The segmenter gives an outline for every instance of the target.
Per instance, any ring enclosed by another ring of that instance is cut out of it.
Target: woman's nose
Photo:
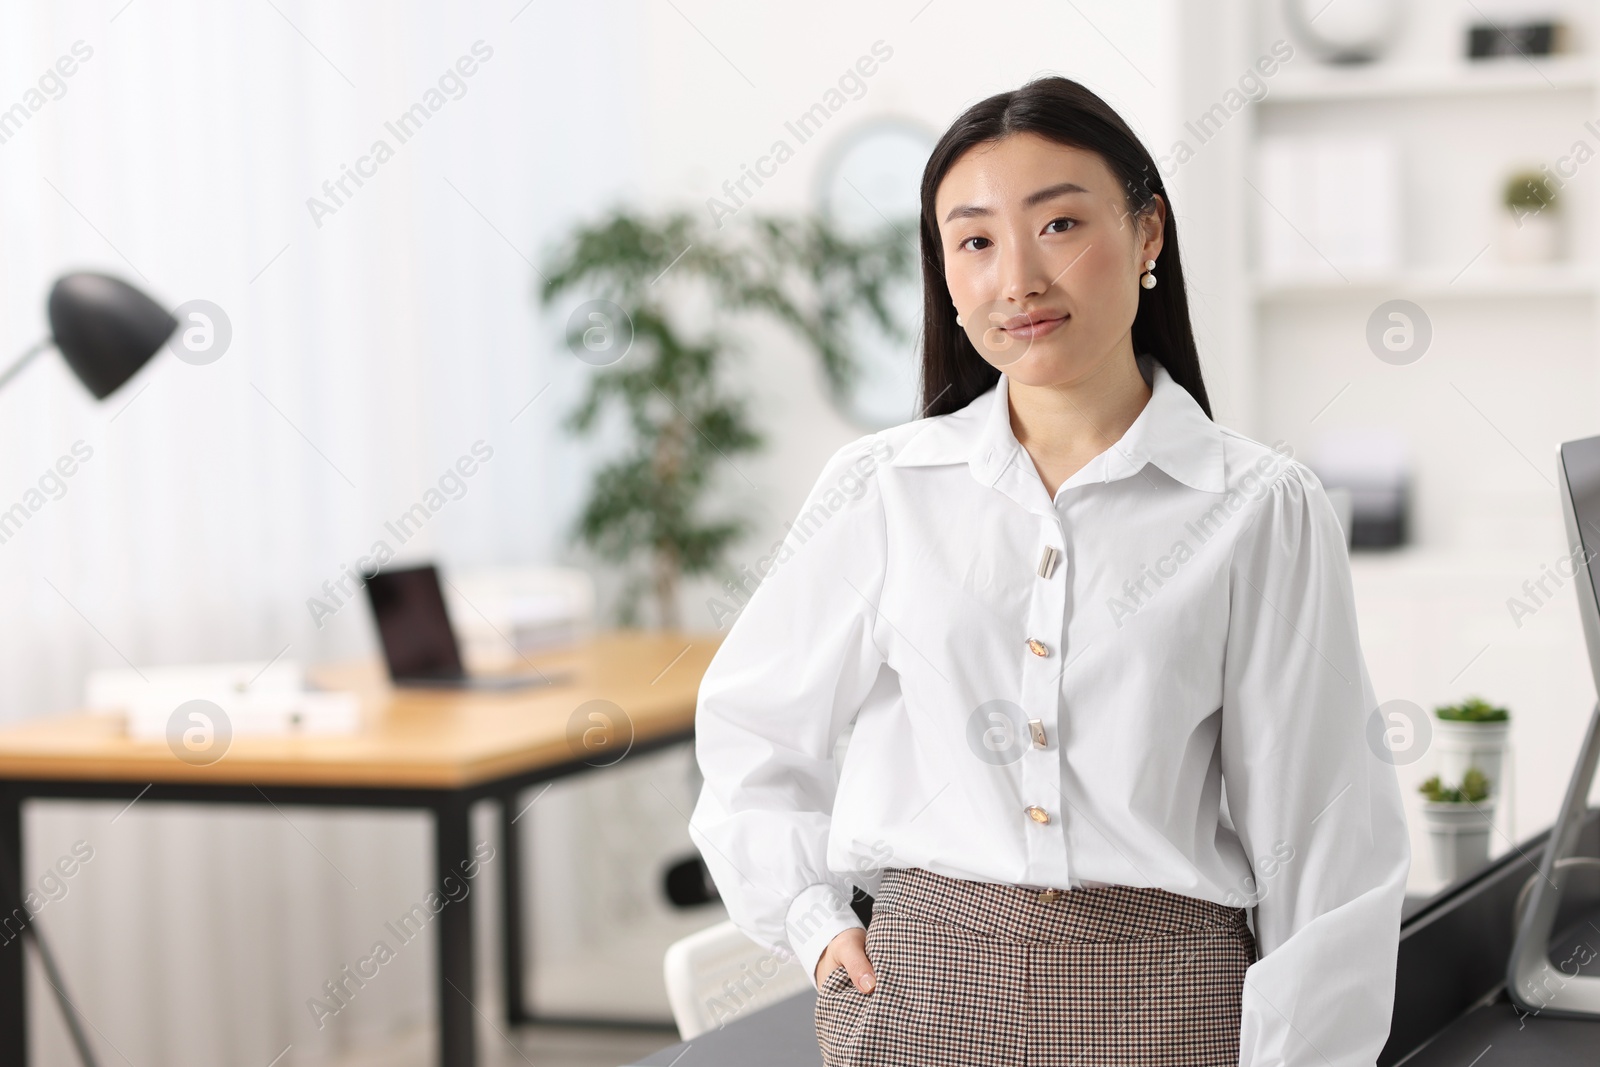
[[[1026,240],[1013,240],[1002,256],[1001,279],[1001,296],[1006,301],[1022,302],[1039,296],[1049,289],[1052,283],[1039,250]]]

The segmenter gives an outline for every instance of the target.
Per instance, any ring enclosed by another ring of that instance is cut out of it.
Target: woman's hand
[[[865,950],[865,929],[851,928],[841,932],[832,939],[819,959],[815,975],[816,984],[820,987],[824,979],[837,967],[844,966],[854,985],[862,994],[870,994],[875,987],[875,976]]]

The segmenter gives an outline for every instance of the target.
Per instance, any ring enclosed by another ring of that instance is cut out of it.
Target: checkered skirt
[[[889,869],[883,876],[865,941],[878,983],[872,994],[859,993],[841,966],[821,983],[814,1015],[825,1067],[1230,1067],[1237,1065],[1244,975],[1257,950],[1243,910],[1158,889],[1118,885],[1081,888],[1053,895],[1014,886],[953,879],[919,869]]]

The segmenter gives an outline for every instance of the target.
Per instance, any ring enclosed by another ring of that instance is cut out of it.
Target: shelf
[[[1529,58],[1498,59],[1434,68],[1379,64],[1349,68],[1321,66],[1313,73],[1285,74],[1268,82],[1268,92],[1259,104],[1297,104],[1348,100],[1470,96],[1495,93],[1593,90],[1597,84],[1595,61],[1588,55]]]
[[[1412,543],[1390,549],[1358,549],[1351,552],[1348,559],[1355,579],[1388,584],[1404,577],[1433,578],[1449,583],[1470,579],[1492,585],[1513,577],[1519,580],[1527,575],[1531,559],[1540,561],[1549,553],[1550,545],[1535,545],[1527,549],[1483,548],[1445,548]],[[1559,532],[1553,532],[1550,538],[1559,551]],[[1556,469],[1553,455],[1550,470]]]
[[[1345,271],[1348,282],[1331,274],[1300,278],[1279,276],[1255,279],[1249,288],[1257,301],[1336,299],[1343,297],[1369,298],[1374,295],[1431,299],[1477,299],[1501,297],[1592,297],[1600,295],[1600,275],[1592,264],[1566,262],[1528,265],[1475,264],[1464,272],[1424,267],[1407,268],[1390,272],[1361,274]]]

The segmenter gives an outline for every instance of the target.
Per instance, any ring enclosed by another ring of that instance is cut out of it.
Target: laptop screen
[[[390,676],[395,680],[458,679],[466,677],[457,642],[448,617],[437,570],[432,564],[413,568],[384,570],[367,578],[365,584],[379,632]]]

